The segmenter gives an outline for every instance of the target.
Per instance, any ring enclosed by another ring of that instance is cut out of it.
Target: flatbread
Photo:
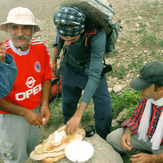
[[[74,141],[81,140],[85,137],[85,130],[80,128],[77,129],[74,133],[67,135],[66,134],[64,130],[65,130],[65,125],[63,126],[50,135],[49,136],[47,139],[45,139],[42,143],[35,147],[35,150],[31,152],[30,157],[30,158],[34,160],[41,161],[49,163],[57,162],[55,160],[59,161],[60,160],[65,157],[65,149],[68,144]],[[49,161],[51,160],[52,162]]]
[[[47,158],[43,160],[42,160],[39,162],[46,163],[54,163],[61,160],[61,159],[65,158],[65,154],[55,157],[49,158]]]
[[[44,159],[53,157],[57,157],[61,155],[64,155],[65,153],[65,151],[63,150],[59,152],[56,152],[44,153],[38,154],[34,151],[31,152],[30,157],[31,158],[34,160],[35,160],[39,161]]]

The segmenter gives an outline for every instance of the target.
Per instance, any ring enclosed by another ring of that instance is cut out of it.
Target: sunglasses
[[[62,28],[66,26],[68,29],[72,29],[80,27],[78,26],[80,25],[74,22],[65,24],[59,21],[56,21],[55,24],[57,27]]]

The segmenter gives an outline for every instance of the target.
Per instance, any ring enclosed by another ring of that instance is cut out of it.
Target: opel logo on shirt
[[[35,86],[34,85],[36,81],[33,77],[29,76],[31,77],[28,77],[25,84],[26,84],[26,85],[29,89],[22,92],[20,92],[16,94],[15,95],[16,100],[18,101],[22,101],[26,99],[30,98],[30,96],[37,95],[40,91],[41,93],[42,87],[41,83]]]
[[[29,77],[26,82],[25,84],[26,84],[28,88],[32,88],[33,87],[36,80],[32,77]]]

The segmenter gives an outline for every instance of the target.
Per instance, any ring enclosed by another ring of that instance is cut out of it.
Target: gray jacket
[[[104,30],[103,30],[99,32],[98,33],[91,36],[91,41],[88,43],[90,44],[88,48],[83,47],[83,44],[84,34],[81,34],[80,38],[69,46],[65,46],[64,55],[66,58],[66,62],[72,66],[73,67],[79,69],[84,69],[85,75],[89,76],[88,77],[88,81],[86,85],[84,93],[81,99],[83,101],[87,103],[89,103],[97,88],[100,81],[102,69],[103,69],[103,58],[105,53],[106,35]]]

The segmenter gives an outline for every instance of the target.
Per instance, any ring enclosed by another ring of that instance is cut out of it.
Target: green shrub
[[[132,89],[128,89],[124,90],[122,94],[118,95],[113,93],[111,96],[112,106],[113,115],[113,119],[117,117],[119,113],[120,112],[125,108],[130,110],[128,114],[123,118],[125,119],[130,116],[132,112],[136,105],[138,105],[142,96],[141,95],[140,91],[130,90]]]

